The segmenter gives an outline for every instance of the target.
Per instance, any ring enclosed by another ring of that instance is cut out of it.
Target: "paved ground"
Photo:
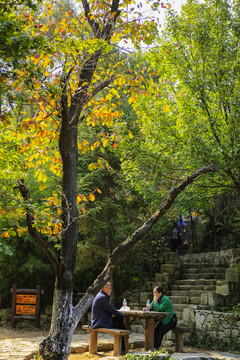
[[[37,350],[39,344],[46,336],[48,334],[40,331],[30,331],[12,330],[0,328],[0,360],[25,360],[30,359],[29,355],[33,352]],[[217,353],[209,352],[199,353],[192,349],[185,348],[185,353],[181,354],[173,353],[173,348],[166,349],[171,353],[172,359],[189,360],[240,360],[240,356],[226,353]],[[72,344],[72,357],[78,359],[77,355],[88,351],[88,346],[89,334],[74,334]],[[102,356],[101,360],[117,360],[112,356],[104,357],[104,352],[111,349],[113,342],[113,337],[108,334],[99,334],[99,351],[102,352]],[[144,340],[142,334],[132,333],[130,336],[130,343],[134,346],[135,350],[131,349],[130,352],[135,352],[139,351],[139,353],[143,354],[143,348]]]

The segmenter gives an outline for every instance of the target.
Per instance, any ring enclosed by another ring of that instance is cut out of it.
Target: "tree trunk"
[[[72,338],[73,330],[72,332],[73,326],[72,327],[73,319],[72,294],[72,290],[65,292],[61,290],[57,289],[57,285],[55,285],[52,313],[51,326],[50,331],[48,336],[40,345],[40,355],[45,359],[56,359],[67,360],[70,354],[70,349]]]
[[[62,290],[58,290],[55,285],[54,297],[53,301],[52,318],[50,330],[47,338],[43,340],[39,347],[39,351],[41,356],[46,360],[67,360],[70,354],[72,337],[75,329],[78,323],[81,318],[85,313],[91,304],[94,297],[92,294],[86,294],[81,300],[77,308],[72,307],[72,291],[64,292]]]

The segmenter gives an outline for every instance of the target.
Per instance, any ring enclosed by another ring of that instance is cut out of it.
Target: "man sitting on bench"
[[[115,309],[109,302],[110,297],[112,289],[111,287],[111,283],[107,282],[94,299],[92,304],[91,315],[91,329],[102,328],[112,328],[125,329],[124,322],[124,318],[121,312]],[[125,354],[125,346],[124,339],[122,336],[122,353]],[[116,315],[113,318],[112,315]]]

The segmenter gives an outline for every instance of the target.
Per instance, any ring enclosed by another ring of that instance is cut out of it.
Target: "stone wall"
[[[203,310],[199,310],[195,309],[195,314],[196,330],[206,330],[215,338],[221,340],[223,339],[230,343],[232,341],[239,339],[240,329],[240,313],[227,313],[211,311]]]

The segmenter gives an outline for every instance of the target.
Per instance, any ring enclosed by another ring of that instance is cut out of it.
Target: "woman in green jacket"
[[[177,325],[177,319],[172,302],[170,300],[165,294],[164,290],[159,286],[153,289],[153,300],[151,304],[151,307],[150,311],[167,312],[171,313],[171,316],[167,317],[164,317],[160,323],[157,326],[154,331],[154,348],[159,350],[164,335],[173,328]]]

